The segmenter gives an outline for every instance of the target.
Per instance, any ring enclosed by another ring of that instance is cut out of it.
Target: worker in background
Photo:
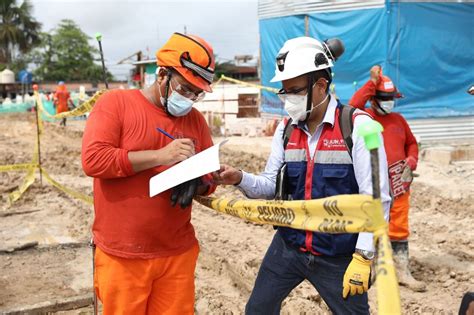
[[[222,165],[220,171],[213,173],[215,184],[235,185],[250,198],[272,199],[280,195],[283,200],[307,200],[347,194],[361,194],[372,195],[372,188],[370,155],[357,131],[362,124],[373,120],[367,113],[357,110],[344,120],[343,112],[350,109],[339,102],[329,91],[332,79],[331,70],[333,63],[344,51],[342,43],[336,39],[321,42],[311,37],[298,37],[287,41],[280,50],[276,60],[275,75],[271,82],[283,82],[279,95],[291,119],[285,119],[279,123],[273,136],[271,153],[264,172],[258,175],[252,174],[228,165]],[[367,295],[372,261],[375,255],[372,233],[353,233],[331,234],[300,230],[287,227],[279,227],[262,261],[252,293],[246,307],[246,314],[279,314],[282,302],[295,287],[306,279],[312,284],[334,314],[370,314]],[[379,149],[381,198],[387,220],[390,203],[386,157],[383,147]],[[346,126],[353,125],[353,130],[347,135],[352,141],[352,145],[346,144],[341,122]],[[276,191],[279,186],[285,186],[285,192]],[[278,181],[287,185],[277,185]],[[284,173],[282,178],[277,175]]]
[[[396,266],[399,283],[417,292],[425,291],[427,287],[424,283],[413,278],[409,268],[409,248],[408,244],[409,230],[410,186],[413,179],[412,172],[416,170],[418,159],[418,144],[406,120],[400,114],[393,112],[395,98],[401,97],[390,78],[382,74],[382,69],[378,64],[370,69],[370,79],[360,89],[356,91],[349,103],[353,107],[365,110],[384,127],[383,135],[385,148],[388,160],[391,191],[394,201],[390,211],[389,235],[394,253],[394,259]],[[370,101],[372,107],[365,109],[366,101]]]
[[[196,195],[211,194],[215,189],[210,176],[191,180],[159,194],[153,198],[149,198],[149,182],[151,177],[211,146],[212,142],[210,131],[202,114],[192,105],[202,99],[206,92],[210,92],[214,74],[215,60],[212,47],[204,40],[196,36],[174,33],[166,43],[157,52],[157,80],[150,86],[142,90],[111,90],[100,97],[88,118],[83,138],[82,155],[83,169],[88,176],[94,177],[94,207],[93,240],[96,246],[94,287],[99,298],[102,302],[104,314],[193,314],[195,295],[194,289],[195,269],[199,251],[199,247],[191,220],[192,198]]]
[[[468,94],[473,95],[474,95],[474,85],[471,85],[467,92]]]
[[[69,110],[68,106],[70,105],[74,108],[74,105],[70,97],[70,94],[66,86],[63,81],[59,81],[58,84],[56,91],[53,98],[53,103],[55,107],[56,111],[56,115],[63,112],[67,112]],[[66,125],[66,118],[62,118],[60,124],[60,125],[65,127]]]

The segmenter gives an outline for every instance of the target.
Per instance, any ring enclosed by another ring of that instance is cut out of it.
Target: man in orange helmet
[[[409,188],[412,180],[412,172],[416,169],[418,160],[418,144],[407,123],[403,116],[392,111],[394,104],[394,99],[401,97],[390,78],[382,74],[382,69],[378,64],[370,69],[370,80],[355,93],[349,103],[353,107],[365,110],[384,127],[383,135],[389,168],[389,175],[391,187],[391,192],[394,198],[393,204],[390,210],[389,235],[394,253],[394,258],[396,265],[399,283],[419,292],[426,290],[426,284],[413,278],[409,269],[409,260],[408,243],[409,229],[408,220],[410,192]],[[367,109],[364,108],[367,101],[370,101],[371,107]]]
[[[70,97],[70,94],[66,86],[63,81],[59,81],[58,84],[55,94],[54,93],[53,103],[56,109],[56,114],[69,111],[68,110],[68,104],[74,105]],[[60,125],[65,126],[66,126],[66,118],[62,118]]]
[[[212,141],[209,129],[202,114],[193,107],[193,103],[202,98],[205,92],[211,92],[215,62],[212,47],[200,37],[175,33],[156,54],[158,67],[156,83],[142,90],[112,90],[103,95],[96,103],[88,119],[83,138],[82,157],[83,168],[86,174],[94,178],[94,200],[95,216],[93,226],[93,240],[96,245],[94,285],[97,295],[102,302],[104,314],[194,314],[194,274],[199,248],[191,221],[191,206],[193,195],[212,193],[215,188],[210,182],[210,175],[181,184],[150,199],[148,188],[151,177],[211,146]]]

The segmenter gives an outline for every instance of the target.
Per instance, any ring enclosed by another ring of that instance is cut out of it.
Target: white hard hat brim
[[[311,69],[306,72],[302,73],[301,72],[295,73],[291,73],[285,72],[287,73],[280,72],[276,73],[272,79],[271,78],[270,82],[279,82],[291,79],[309,73],[316,71],[316,69]]]

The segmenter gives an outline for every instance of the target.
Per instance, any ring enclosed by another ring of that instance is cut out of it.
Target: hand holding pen
[[[162,150],[163,156],[166,158],[162,165],[172,165],[176,163],[180,162],[194,155],[195,153],[194,144],[192,140],[187,138],[180,139],[176,139],[171,135],[162,129],[157,127],[157,130],[169,138],[173,140],[172,142],[165,146]]]

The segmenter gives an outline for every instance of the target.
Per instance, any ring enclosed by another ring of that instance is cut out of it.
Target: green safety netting
[[[5,103],[0,104],[0,114],[7,113],[17,113],[30,111],[34,104],[34,100],[29,101],[21,103],[9,103],[5,104]],[[57,114],[53,104],[53,101],[49,101],[43,98],[43,105],[45,109],[49,114],[53,115]],[[42,115],[42,120],[52,122],[57,120],[49,118],[46,115]],[[77,106],[79,100],[72,98],[74,105]],[[80,117],[72,117],[71,119],[83,119]]]

